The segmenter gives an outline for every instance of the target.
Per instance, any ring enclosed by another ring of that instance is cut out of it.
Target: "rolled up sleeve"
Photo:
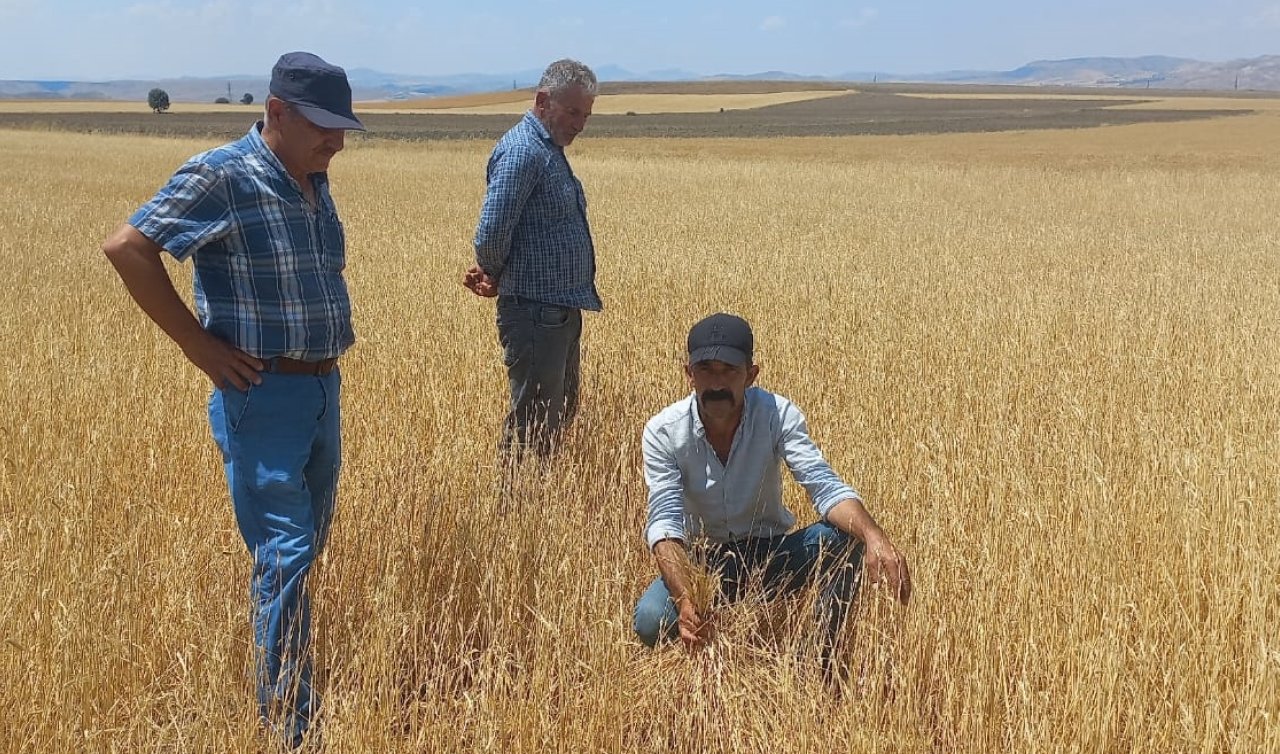
[[[233,225],[228,192],[223,176],[217,169],[200,162],[188,162],[179,169],[159,192],[129,218],[128,223],[179,261],[185,260],[201,248],[229,233]]]
[[[685,511],[681,472],[669,445],[664,437],[665,431],[651,424],[646,426],[642,437],[645,477],[648,488],[648,513],[646,529],[646,539],[650,550],[660,541],[666,539],[686,540]]]
[[[837,475],[810,437],[803,413],[793,404],[787,400],[780,410],[781,432],[778,450],[793,477],[806,491],[816,512],[824,520],[831,509],[846,499],[861,499],[858,493]]]
[[[477,266],[495,278],[500,276],[505,266],[515,232],[525,205],[539,181],[545,169],[545,161],[530,150],[516,145],[494,154],[489,163],[487,189],[474,241]]]

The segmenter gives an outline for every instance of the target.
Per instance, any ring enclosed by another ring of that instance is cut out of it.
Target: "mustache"
[[[703,402],[716,401],[728,401],[732,403],[734,399],[733,393],[727,389],[709,389],[702,392],[701,397]]]

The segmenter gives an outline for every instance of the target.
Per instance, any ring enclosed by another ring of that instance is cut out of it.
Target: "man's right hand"
[[[214,336],[206,332],[189,347],[184,349],[184,353],[191,362],[206,374],[217,388],[224,389],[230,385],[241,391],[247,390],[250,384],[259,385],[263,381],[259,373],[266,367],[262,361]]]
[[[691,601],[686,598],[679,601],[679,616],[678,625],[680,638],[687,649],[694,650],[706,646],[714,636],[715,630],[713,617],[709,616],[704,619],[693,606]]]
[[[473,265],[464,275],[463,284],[475,294],[482,297],[494,297],[498,295],[498,288],[497,281],[477,265]]]

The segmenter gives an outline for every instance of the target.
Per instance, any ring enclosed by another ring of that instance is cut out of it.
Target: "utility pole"
[[[231,83],[229,80],[227,83],[227,99],[230,101],[232,97],[232,92]]]

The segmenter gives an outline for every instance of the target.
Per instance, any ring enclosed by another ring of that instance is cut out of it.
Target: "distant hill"
[[[1128,58],[1098,57],[1035,61],[1010,71],[955,71],[913,74],[855,71],[828,77],[800,75],[776,70],[747,74],[725,73],[707,76],[676,68],[637,73],[609,64],[596,68],[602,82],[671,81],[821,81],[980,84],[1086,87],[1280,91],[1280,54],[1218,63],[1163,56],[1148,56]],[[151,87],[165,88],[173,102],[209,102],[229,95],[234,102],[248,92],[260,103],[268,91],[267,77],[229,76],[217,77],[92,82],[78,81],[0,81],[0,98],[144,100]],[[453,95],[529,87],[536,84],[541,72],[533,69],[499,74],[466,74],[435,76],[392,74],[365,68],[352,68],[348,73],[356,100],[392,100]]]
[[[1217,63],[1163,56],[1146,56],[1133,58],[1100,57],[1035,61],[1013,70],[1004,72],[960,71],[904,77],[885,75],[879,80],[1041,86],[1066,86],[1222,90],[1251,90],[1280,91],[1280,56],[1268,56]]]

